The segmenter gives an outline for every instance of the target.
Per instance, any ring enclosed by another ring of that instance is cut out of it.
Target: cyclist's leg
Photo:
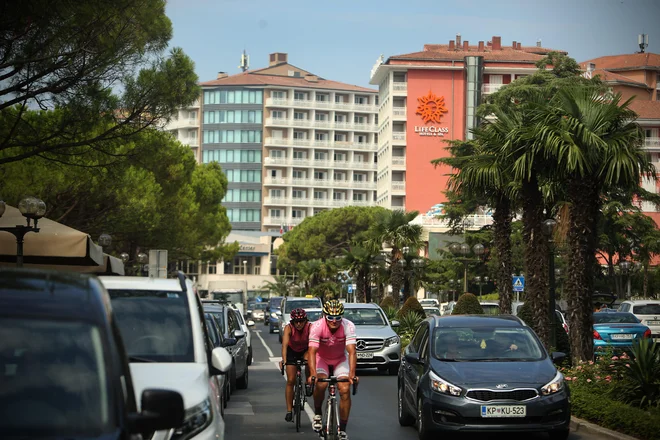
[[[292,421],[292,414],[294,391],[294,387],[296,376],[297,369],[295,365],[286,365],[287,383],[285,392],[285,396],[287,408],[287,413],[285,417],[285,421]],[[295,352],[289,347],[287,347],[287,361],[292,362],[302,357],[302,353]]]
[[[346,431],[346,427],[350,413],[351,407],[350,382],[339,382],[337,385],[340,395],[340,400],[339,404],[340,408],[340,431]],[[350,370],[347,357],[345,359],[335,365],[334,369],[335,373],[334,373],[337,378],[348,378]]]
[[[322,406],[328,384],[326,383],[320,383],[316,382],[313,395],[314,405],[314,410],[315,414],[313,422],[313,428],[320,431],[321,427]],[[327,378],[329,369],[326,362],[316,354],[316,368],[317,378],[322,379]]]

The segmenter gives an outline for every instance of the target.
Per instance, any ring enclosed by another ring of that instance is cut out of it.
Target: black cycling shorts
[[[304,360],[304,354],[305,356],[306,351],[301,352],[297,352],[293,350],[290,346],[287,346],[287,362],[292,362],[298,360]]]

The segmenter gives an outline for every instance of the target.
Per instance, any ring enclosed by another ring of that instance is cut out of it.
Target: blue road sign
[[[348,293],[353,293],[353,289],[352,285],[349,285],[348,288]]]
[[[525,280],[524,276],[515,276],[512,278],[513,282],[513,291],[516,292],[524,292]]]

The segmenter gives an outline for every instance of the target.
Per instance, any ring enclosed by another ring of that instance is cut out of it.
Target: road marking
[[[273,353],[266,343],[264,339],[260,336],[261,331],[255,331],[255,332],[257,336],[260,340],[267,351],[270,357],[273,357],[274,355]]]

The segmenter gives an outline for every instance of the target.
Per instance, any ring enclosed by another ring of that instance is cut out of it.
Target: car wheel
[[[247,366],[252,365],[253,357],[252,351],[252,347],[249,347],[248,352]]]
[[[403,392],[403,385],[399,383],[397,395],[398,399],[398,419],[401,426],[412,426],[415,420],[413,416],[409,413],[405,407]]]
[[[567,430],[555,431],[551,431],[549,432],[549,436],[550,440],[567,440],[570,434],[570,429],[565,429]]]
[[[421,396],[419,396],[417,404],[417,424],[418,436],[420,440],[431,440],[431,434],[427,427],[427,421],[424,412],[423,400]]]
[[[244,375],[241,378],[237,380],[237,385],[238,389],[247,389],[248,387],[248,372],[249,370],[246,364]]]

